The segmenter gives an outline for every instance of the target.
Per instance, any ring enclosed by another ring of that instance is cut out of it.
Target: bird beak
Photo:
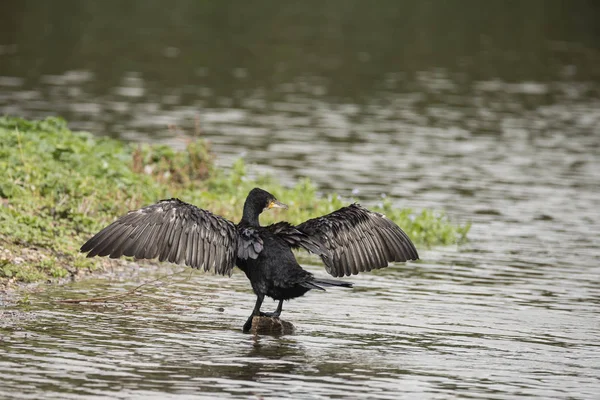
[[[288,209],[288,206],[276,200],[272,200],[268,205],[267,207],[268,209],[275,208],[279,208]]]

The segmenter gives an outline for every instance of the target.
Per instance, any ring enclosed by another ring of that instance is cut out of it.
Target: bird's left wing
[[[402,229],[382,214],[370,211],[357,204],[353,204],[323,216],[309,220],[297,226],[297,229],[305,233],[313,239],[321,242],[331,253],[331,257],[321,256],[328,273],[335,277],[354,274],[373,269],[386,267],[389,262],[413,260],[418,259],[418,253],[410,239]]]
[[[238,233],[236,227],[231,221],[200,208],[176,199],[169,199],[128,213],[121,217],[88,240],[81,248],[80,252],[89,252],[87,257],[102,256],[117,258],[123,255],[135,257],[139,259],[150,259],[157,258],[161,261],[167,260],[174,263],[187,265],[198,269],[211,270],[222,275],[230,274],[235,264],[238,244]]]

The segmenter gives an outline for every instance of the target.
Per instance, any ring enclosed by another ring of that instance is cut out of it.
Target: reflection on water
[[[10,0],[0,3],[0,113],[37,117],[58,113],[68,118],[71,127],[135,141],[162,141],[176,146],[199,125],[225,166],[242,153],[260,171],[269,171],[287,183],[307,175],[323,188],[350,196],[353,189],[364,203],[378,202],[383,192],[401,207],[445,209],[454,220],[474,222],[469,243],[459,248],[419,249],[422,261],[351,278],[356,289],[313,293],[285,304],[283,317],[297,325],[297,334],[279,337],[243,335],[240,330],[255,301],[242,273],[230,279],[210,275],[176,276],[168,286],[156,285],[122,303],[91,306],[57,304],[52,299],[117,294],[153,277],[157,271],[131,271],[129,275],[44,288],[30,296],[32,306],[17,308],[9,297],[0,297],[0,398],[209,398],[217,394],[243,398],[516,398],[593,398],[600,391],[599,356],[600,255],[598,251],[600,182],[600,84],[596,2],[576,2],[565,9],[562,2],[492,3],[468,2],[381,2],[376,9],[366,2],[334,1],[313,7],[302,4],[279,7],[260,2],[232,8],[225,2],[177,2],[166,11],[162,2],[105,3],[86,1],[45,4]],[[325,272],[309,258],[307,268],[318,275]]]

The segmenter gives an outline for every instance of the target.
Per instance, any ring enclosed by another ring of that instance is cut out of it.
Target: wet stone
[[[260,334],[289,334],[293,333],[295,329],[294,325],[289,322],[280,319],[276,317],[255,316],[252,321],[251,333]]]

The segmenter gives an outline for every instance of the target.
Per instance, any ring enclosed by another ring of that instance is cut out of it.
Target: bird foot
[[[262,317],[279,318],[279,317],[281,313],[279,312],[261,312],[260,315]]]
[[[253,327],[253,322],[255,318],[278,318],[280,314],[281,313],[273,312],[260,312],[259,315],[251,315],[246,322],[243,327],[243,333],[247,333],[251,331]]]
[[[246,333],[250,332],[252,328],[253,320],[255,316],[253,315],[251,315],[246,322],[243,327],[243,332]]]

